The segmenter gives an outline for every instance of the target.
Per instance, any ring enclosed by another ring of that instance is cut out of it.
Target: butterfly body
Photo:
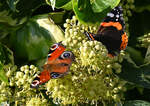
[[[128,38],[125,32],[125,23],[123,19],[123,11],[121,7],[120,6],[116,7],[109,13],[107,15],[104,19],[102,23],[101,23],[99,28],[97,32],[97,34],[93,34],[88,32],[85,32],[85,34],[89,39],[90,40],[96,40],[102,42],[103,45],[105,45],[108,51],[108,53],[112,55],[113,56],[115,56],[117,52],[118,53],[121,51],[119,50],[124,50],[126,47],[128,42]]]
[[[66,48],[61,43],[57,43],[53,45],[50,49],[48,55],[47,61],[45,65],[43,66],[43,70],[33,81],[31,85],[32,88],[36,88],[40,85],[44,83],[45,83],[51,79],[56,78],[62,77],[63,76],[67,74],[73,61],[74,61],[74,57],[73,53],[69,51],[65,51]]]

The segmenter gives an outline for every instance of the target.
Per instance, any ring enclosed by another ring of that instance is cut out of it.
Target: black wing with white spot
[[[122,26],[124,31],[125,27],[125,23],[123,17],[123,10],[121,6],[118,6],[116,7],[115,8],[110,11],[112,12],[107,13],[107,15],[104,19],[103,21],[106,22],[119,22]]]

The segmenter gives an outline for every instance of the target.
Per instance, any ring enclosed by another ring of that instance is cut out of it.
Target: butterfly
[[[104,19],[102,23],[101,23],[99,28],[96,34],[93,34],[89,32],[85,32],[84,34],[88,37],[89,40],[95,40],[99,41],[104,45],[105,45],[108,51],[108,56],[113,57],[117,55],[117,54],[121,52],[120,51],[125,49],[127,47],[128,41],[128,37],[125,31],[125,23],[123,17],[123,10],[121,6],[118,6],[114,8],[111,12],[107,13],[107,15]]]
[[[75,58],[74,54],[70,51],[65,51],[66,47],[60,42],[61,43],[57,43],[53,45],[50,49],[48,53],[47,61],[45,65],[44,63],[43,70],[33,81],[31,85],[31,88],[36,88],[40,85],[45,83],[51,79],[59,78],[62,77],[67,74],[73,61],[75,60]]]

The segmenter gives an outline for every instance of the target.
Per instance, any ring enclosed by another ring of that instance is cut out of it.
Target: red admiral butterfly
[[[64,76],[68,72],[71,65],[75,58],[74,57],[73,53],[69,51],[65,51],[66,48],[61,43],[57,43],[53,45],[50,49],[48,55],[47,63],[43,66],[43,70],[33,81],[31,85],[32,88],[36,88],[40,85],[50,80],[50,79],[57,78]]]
[[[93,34],[88,32],[85,32],[85,34],[88,38],[90,40],[96,40],[102,42],[102,44],[106,46],[107,49],[109,54],[107,54],[111,57],[113,57],[117,55],[115,54],[120,52],[120,50],[124,50],[126,47],[128,43],[128,37],[125,32],[125,23],[123,17],[123,10],[121,6],[118,6],[114,8],[111,12],[107,13],[107,15],[104,19],[102,23],[101,23],[99,28],[97,34]]]

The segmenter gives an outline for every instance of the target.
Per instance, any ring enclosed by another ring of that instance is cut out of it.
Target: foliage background
[[[98,25],[109,11],[120,3],[124,10],[124,16],[126,23],[126,30],[129,36],[129,43],[125,53],[127,53],[122,63],[122,72],[117,75],[122,79],[126,80],[128,83],[126,87],[126,92],[124,93],[125,99],[125,106],[135,106],[147,104],[150,100],[150,63],[150,25],[150,0],[109,0],[52,0],[48,1],[40,0],[30,0],[30,3],[26,0],[0,0],[0,75],[1,83],[5,83],[7,84],[11,82],[10,78],[7,74],[11,66],[11,70],[18,71],[20,67],[26,64],[33,64],[40,69],[44,63],[46,59],[47,53],[49,48],[53,43],[58,42],[64,40],[64,32],[65,28],[63,26],[67,19],[71,19],[74,14],[82,24],[94,25]],[[40,93],[45,91],[39,90]],[[10,86],[8,89],[12,89]]]

